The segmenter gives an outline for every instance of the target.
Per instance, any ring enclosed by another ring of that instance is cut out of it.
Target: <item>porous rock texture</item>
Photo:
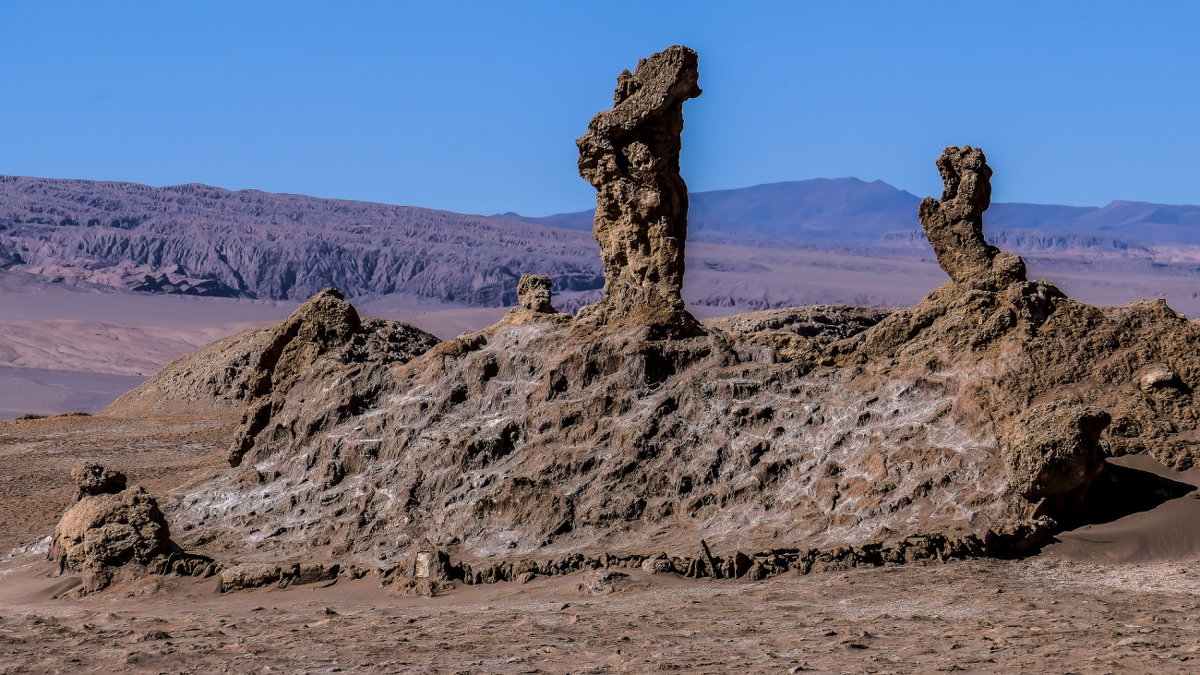
[[[654,561],[693,576],[752,576],[939,557],[1016,554],[1038,545],[1060,522],[1087,518],[1090,486],[1107,472],[1102,455],[1145,451],[1175,469],[1190,467],[1199,456],[1192,388],[1200,379],[1200,330],[1159,301],[1097,309],[1071,300],[1049,282],[1025,280],[1020,258],[997,252],[982,237],[982,217],[990,192],[990,171],[979,150],[949,148],[937,162],[947,186],[941,202],[926,200],[920,215],[950,280],[913,307],[890,311],[826,307],[780,310],[698,323],[675,310],[672,258],[686,232],[652,198],[676,194],[655,181],[675,156],[653,148],[678,148],[677,105],[694,92],[694,53],[672,47],[620,78],[615,109],[599,115],[580,150],[602,196],[596,222],[611,286],[604,301],[576,318],[518,306],[495,325],[442,343],[400,327],[390,349],[362,325],[352,307],[331,290],[314,298],[277,329],[250,376],[243,426],[231,450],[231,470],[183,494],[171,515],[206,552],[276,565],[295,556],[398,571],[432,545],[453,578],[487,581]],[[630,179],[623,161],[648,157],[648,178]]]
[[[170,551],[171,545],[167,522],[155,499],[141,487],[125,488],[125,475],[94,464],[81,464],[72,469],[71,476],[78,483],[81,499],[64,513],[54,532],[50,556],[57,564],[60,572],[73,571],[83,574],[82,592],[100,591],[110,584],[117,569],[130,564],[144,566]]]
[[[78,498],[103,494],[117,494],[126,488],[126,475],[91,462],[84,462],[74,465],[70,471],[70,477],[78,485]]]
[[[229,461],[234,468],[260,442],[285,443],[297,438],[305,438],[361,413],[378,399],[383,377],[391,365],[401,363],[437,344],[437,338],[406,323],[390,321],[361,319],[353,306],[335,289],[327,289],[312,297],[275,328],[249,373],[245,411],[230,450]],[[336,483],[343,472],[335,455],[324,468],[326,481]]]
[[[552,281],[550,277],[543,275],[522,275],[519,280],[517,289],[519,306],[533,312],[553,314],[557,312],[552,305]]]
[[[519,325],[533,323],[555,323],[561,325],[569,324],[573,317],[567,314],[558,312],[553,305],[552,282],[548,276],[540,275],[522,275],[518,283],[518,306],[511,308],[497,324],[502,325]],[[439,349],[459,350],[464,343],[457,340],[453,340],[443,344]]]
[[[928,197],[919,205],[919,215],[927,239],[934,249],[940,265],[955,282],[988,288],[995,288],[1026,280],[1025,264],[1017,255],[1001,252],[986,242],[983,235],[983,214],[990,204],[992,169],[987,165],[985,155],[978,147],[947,147],[936,163],[945,185],[941,201]]]
[[[1033,502],[1061,496],[1068,496],[1077,501],[1077,506],[1085,504],[1088,490],[1103,468],[1100,435],[1112,420],[1104,410],[1068,402],[1057,402],[1032,408],[1018,416],[1013,425],[1013,430],[1003,441],[1003,452],[1012,485],[1020,495]]]
[[[604,299],[580,311],[581,320],[617,327],[639,324],[662,327],[680,334],[693,330],[696,322],[686,310],[681,296],[688,209],[687,188],[679,170],[684,101],[699,95],[697,55],[690,48],[676,45],[641,60],[633,73],[624,70],[618,77],[613,108],[597,114],[591,121],[586,134],[578,139],[580,175],[597,189],[594,229],[605,271]]]

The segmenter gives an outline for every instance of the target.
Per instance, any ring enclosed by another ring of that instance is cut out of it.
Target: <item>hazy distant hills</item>
[[[598,298],[603,282],[589,211],[538,218],[477,216],[418,208],[188,185],[159,188],[127,183],[0,177],[0,417],[81,409],[95,411],[178,354],[238,330],[276,320],[324,286],[342,288],[366,315],[403,319],[446,338],[493,323],[514,300],[516,280],[521,273],[549,273],[557,280],[556,305],[569,311]],[[694,194],[684,297],[697,315],[712,316],[778,307],[826,303],[891,306],[910,305],[946,280],[922,235],[915,215],[918,197],[880,182],[823,179]],[[1096,304],[1121,304],[1141,298],[1166,297],[1174,309],[1200,317],[1200,252],[1198,207],[1115,202],[1101,208],[996,203],[988,214],[991,241],[1026,256],[1032,276],[1050,278],[1074,298]]]
[[[427,209],[247,191],[232,191],[195,184],[159,188],[127,183],[0,177],[0,266],[52,278],[78,280],[141,291],[299,301],[330,285],[354,295],[404,293],[479,306],[494,306],[515,300],[515,280],[520,272],[535,269],[554,276],[562,289],[587,290],[603,285],[592,239],[586,233]]]
[[[516,278],[524,272],[553,275],[561,305],[568,310],[596,297],[604,281],[587,211],[536,218],[507,214],[489,217],[409,207],[248,191],[234,191],[194,184],[159,188],[127,183],[0,176],[0,268],[60,280],[157,293],[297,301],[330,285],[352,296],[403,296],[471,307],[495,307],[514,303]],[[928,261],[932,254],[922,237],[916,215],[919,197],[884,183],[844,178],[807,180],[693,194],[687,298],[694,305],[745,310],[816,302],[899,303],[936,284],[939,274],[920,278],[899,297],[893,283],[855,283],[865,268],[884,275],[894,260]],[[1086,264],[1103,259],[1116,267],[1195,276],[1200,254],[1200,207],[1114,202],[1101,208],[999,203],[988,212],[989,237],[998,245],[1050,263]],[[835,262],[849,276],[834,285],[827,269]],[[811,255],[814,250],[852,254],[844,259]]]
[[[774,183],[736,189],[694,193],[691,197],[690,232],[703,239],[714,233],[777,238],[789,245],[869,245],[902,238],[893,235],[920,231],[916,208],[922,198],[879,181],[865,182],[853,177]],[[996,237],[1008,237],[1037,249],[1043,243],[1054,249],[1071,240],[1085,247],[1089,242],[1111,248],[1110,240],[1119,239],[1134,245],[1200,244],[1200,205],[1173,206],[1116,200],[1103,207],[1081,207],[1016,203],[994,203],[987,213],[987,225]],[[592,228],[590,210],[523,220],[563,228],[585,230]],[[1022,235],[1000,234],[1002,230],[1020,230]]]

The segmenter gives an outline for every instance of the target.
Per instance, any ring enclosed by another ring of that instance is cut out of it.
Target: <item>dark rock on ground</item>
[[[73,466],[70,472],[70,478],[78,484],[80,498],[102,494],[117,494],[126,488],[126,476],[121,473],[90,462],[85,462]]]

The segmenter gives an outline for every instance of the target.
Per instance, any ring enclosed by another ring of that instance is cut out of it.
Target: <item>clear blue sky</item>
[[[683,171],[693,191],[841,175],[880,179],[924,196],[941,189],[932,161],[947,144],[982,145],[996,170],[996,200],[1098,205],[1117,199],[1200,204],[1200,2],[898,2],[627,2],[590,0],[442,2],[191,2],[0,0],[0,173],[131,181],[160,185],[189,182],[426,206],[479,213],[514,210],[531,216],[590,207],[594,192],[576,175],[574,139],[583,132],[592,113],[609,106],[616,73],[670,43],[685,43],[700,52],[702,97],[687,104]]]

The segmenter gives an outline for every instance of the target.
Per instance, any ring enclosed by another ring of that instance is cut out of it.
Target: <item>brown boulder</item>
[[[93,463],[84,462],[76,465],[70,471],[70,478],[76,482],[79,489],[78,498],[103,494],[116,494],[126,489],[126,476],[120,472],[114,471]]]
[[[1086,492],[1105,467],[1104,454],[1100,446],[1100,436],[1111,420],[1108,413],[1097,408],[1069,402],[1058,402],[1035,407],[1018,416],[1003,439],[1003,457],[1009,473],[1010,485],[1023,497],[1035,503],[1045,499],[1061,505],[1066,499],[1079,504],[1086,496]]]
[[[535,275],[525,274],[520,277],[518,284],[518,296],[521,307],[534,312],[552,314],[557,313],[552,304],[552,281],[550,277],[542,275]]]
[[[945,186],[941,201],[926,197],[919,206],[919,216],[927,238],[934,250],[939,264],[955,282],[982,288],[997,288],[1026,280],[1025,265],[1019,256],[1003,252],[987,243],[983,235],[983,214],[990,204],[991,191],[990,180],[992,173],[980,148],[949,146],[936,161]]]
[[[684,101],[700,95],[696,52],[678,44],[641,60],[633,73],[624,70],[619,76],[612,109],[594,115],[586,134],[577,140],[580,174],[598,190],[594,229],[605,270],[605,298],[580,311],[580,318],[611,325],[647,325],[671,328],[673,332],[694,332],[699,326],[686,310],[681,296],[688,206],[687,188],[679,169]]]
[[[155,499],[141,487],[133,487],[117,493],[99,493],[85,496],[64,513],[55,530],[50,557],[58,563],[61,573],[69,570],[84,573],[84,591],[89,592],[102,589],[110,583],[114,569],[129,564],[145,565],[171,549],[168,524]]]
[[[231,591],[262,587],[281,582],[283,575],[282,567],[278,564],[264,563],[244,563],[222,570],[218,579],[218,591],[222,593]]]

